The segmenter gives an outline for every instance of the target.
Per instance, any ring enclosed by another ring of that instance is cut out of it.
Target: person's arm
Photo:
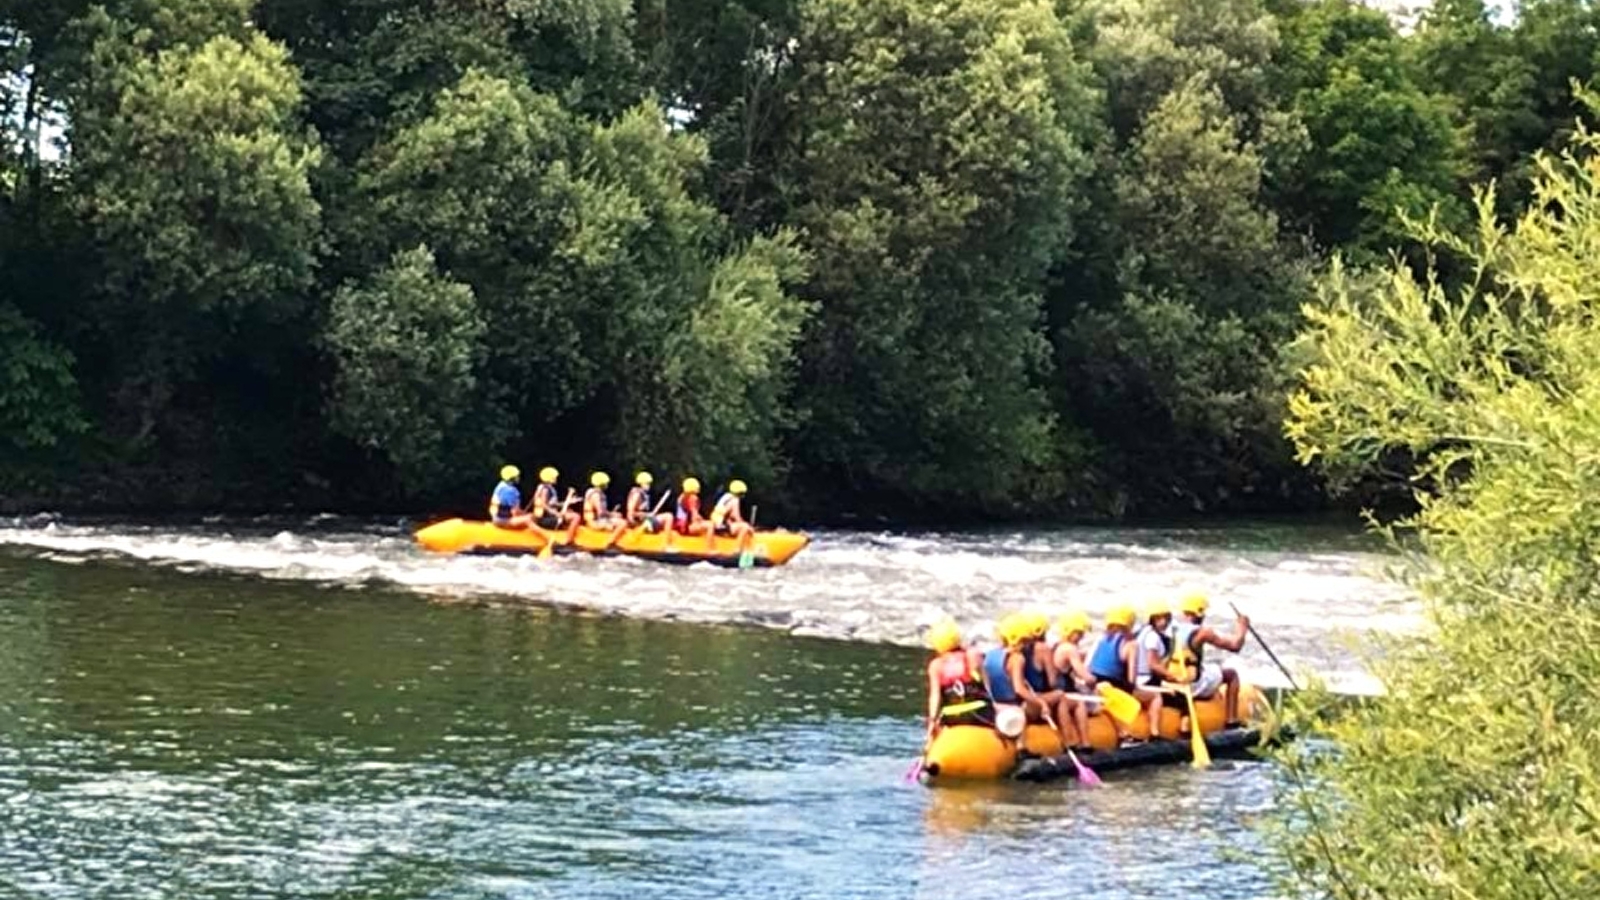
[[[1086,688],[1092,687],[1097,681],[1089,671],[1082,653],[1076,645],[1069,644],[1065,646],[1068,664],[1067,669],[1071,671],[1080,685]]]
[[[1162,658],[1161,649],[1161,636],[1154,632],[1150,632],[1148,645],[1141,641],[1140,651],[1145,654],[1146,664],[1151,674],[1160,678],[1165,681],[1173,681],[1177,680],[1176,676],[1168,667]]]
[[[939,687],[937,669],[937,660],[928,663],[927,672],[929,689],[927,711],[927,729],[929,736],[934,732],[942,706],[942,693]]]
[[[1011,682],[1014,693],[1024,701],[1030,700],[1043,703],[1027,681],[1024,672],[1025,663],[1022,654],[1008,652],[1006,659],[1006,671]]]
[[[1247,616],[1240,615],[1233,635],[1225,638],[1209,625],[1202,626],[1197,632],[1193,640],[1203,642],[1227,651],[1236,653],[1242,649],[1248,634],[1249,621]]]

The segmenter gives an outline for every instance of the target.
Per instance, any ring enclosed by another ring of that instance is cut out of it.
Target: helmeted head
[[[1043,638],[1048,632],[1050,623],[1047,615],[1037,611],[1027,611],[1022,614],[1023,618],[1026,638]]]
[[[962,635],[959,627],[953,619],[945,618],[930,626],[927,636],[927,643],[930,649],[937,653],[946,653],[962,647]]]
[[[603,488],[609,485],[610,481],[608,474],[602,471],[596,471],[591,474],[590,482],[592,487],[599,488]]]
[[[559,472],[554,466],[546,466],[539,472],[540,481],[545,484],[554,485],[557,481],[559,477]]]
[[[747,491],[747,485],[741,480],[735,479],[729,483],[728,491],[737,496],[743,496]]]
[[[702,488],[697,478],[691,476],[686,478],[682,481],[681,488],[683,494],[698,494]]]
[[[1136,620],[1136,614],[1131,606],[1121,605],[1108,609],[1105,614],[1105,625],[1108,630],[1114,627],[1125,629],[1130,629]]]
[[[511,482],[518,480],[520,476],[520,472],[519,468],[513,465],[504,465],[500,471],[500,477],[502,481]]]
[[[1056,629],[1059,636],[1064,640],[1075,641],[1090,630],[1091,624],[1088,615],[1079,610],[1073,610],[1061,616],[1056,623]]]
[[[1152,625],[1157,625],[1159,619],[1162,625],[1170,621],[1172,613],[1171,603],[1163,599],[1157,599],[1147,603],[1143,613],[1147,622]]]
[[[653,477],[649,471],[641,471],[636,474],[635,485],[646,488],[650,487],[653,483]]]
[[[1196,618],[1204,617],[1208,609],[1208,598],[1202,593],[1195,592],[1185,596],[1180,602],[1180,610],[1183,614]]]
[[[996,633],[1003,645],[1012,646],[1020,642],[1024,636],[1022,632],[1023,618],[1021,613],[1013,612],[1002,615],[996,624]]]

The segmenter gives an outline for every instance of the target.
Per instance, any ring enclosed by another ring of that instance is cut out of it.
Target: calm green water
[[[28,550],[0,547],[0,897],[226,898],[847,897],[942,897],[976,890],[1142,898],[1179,892],[1210,898],[1269,896],[1264,874],[1224,849],[1256,850],[1247,824],[1271,801],[1267,768],[1249,763],[1198,773],[1182,768],[1112,777],[1096,792],[1069,784],[932,791],[902,780],[919,743],[920,653],[897,647],[807,638],[761,628],[663,622],[555,611],[505,599],[450,600],[370,586],[333,587],[101,560],[52,561]]]

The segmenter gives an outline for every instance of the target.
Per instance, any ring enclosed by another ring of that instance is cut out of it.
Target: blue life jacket
[[[516,487],[506,481],[501,481],[493,491],[489,506],[490,516],[494,522],[502,524],[508,523],[520,505],[520,493]]]
[[[1126,680],[1126,666],[1120,657],[1121,648],[1128,637],[1126,633],[1119,632],[1105,634],[1096,646],[1091,656],[1088,667],[1091,675],[1098,680]]]
[[[997,647],[986,652],[983,661],[983,679],[988,689],[991,699],[996,702],[1007,703],[1014,703],[1019,701],[1006,670],[1006,660],[1008,653],[1008,647]]]

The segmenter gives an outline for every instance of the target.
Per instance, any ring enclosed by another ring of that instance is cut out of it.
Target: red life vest
[[[967,649],[958,649],[941,654],[936,660],[936,673],[940,690],[946,704],[953,704],[985,696],[981,674],[973,665]]]

